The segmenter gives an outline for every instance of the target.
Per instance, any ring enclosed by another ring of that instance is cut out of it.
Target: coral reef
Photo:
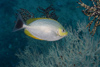
[[[88,30],[85,27],[86,23],[85,22],[83,23],[79,23],[78,21],[78,30],[76,31],[77,30],[72,31],[72,27],[71,26],[67,29],[69,33],[68,36],[59,43],[57,42],[53,43],[51,48],[49,48],[49,53],[44,55],[45,54],[40,54],[36,52],[35,51],[33,47],[31,46],[26,47],[25,51],[24,52],[20,51],[19,55],[18,53],[17,55],[21,61],[20,61],[18,66],[16,67],[99,67],[100,65],[100,58],[99,60],[100,56],[100,43],[96,42],[99,41],[93,38],[88,34]]]
[[[51,18],[57,20],[58,18],[59,17],[55,14],[55,10],[52,6],[51,4],[50,6],[45,9],[41,8],[43,7],[38,7],[37,10],[41,13],[43,13],[43,16],[41,17]],[[20,13],[24,21],[26,21],[30,18],[34,18],[34,14],[33,13],[28,11],[28,10],[21,8],[18,10],[17,9],[16,17],[17,17],[19,13]]]
[[[18,13],[16,13],[16,16],[19,12],[20,13],[24,21],[26,21],[31,18],[34,18],[34,14],[25,9],[21,8],[18,10],[17,9]]]
[[[68,46],[67,48],[68,43],[71,47],[70,43],[76,40],[73,39],[76,39],[75,34],[73,32],[69,34],[72,35],[67,37],[63,40],[62,40],[55,42],[51,42],[39,41],[34,39],[27,36],[23,33],[23,30],[16,32],[12,32],[13,28],[15,23],[13,22],[16,20],[14,12],[15,13],[16,13],[18,9],[22,8],[26,9],[24,10],[26,14],[28,16],[25,20],[34,15],[30,13],[35,13],[33,14],[36,14],[33,16],[38,17],[42,16],[47,17],[42,13],[41,13],[35,9],[39,8],[37,7],[39,6],[44,8],[42,9],[46,9],[50,4],[53,4],[52,9],[53,7],[56,11],[56,15],[60,17],[57,19],[65,28],[70,25],[71,25],[73,29],[75,29],[77,28],[76,25],[77,20],[83,21],[86,16],[84,16],[80,10],[82,9],[80,9],[75,8],[79,5],[76,2],[76,0],[42,0],[23,0],[1,0],[0,3],[0,37],[0,67],[15,67],[17,65],[18,67],[18,62],[20,60],[22,61],[20,62],[19,66],[23,66],[20,64],[26,65],[22,67],[25,67],[27,64],[27,67],[34,65],[39,65],[40,67],[44,64],[46,64],[44,67],[46,66],[47,67],[47,64],[51,65],[52,66],[54,64],[49,64],[50,63],[54,60],[59,60],[59,62],[57,62],[57,65],[61,66],[61,63],[65,65],[67,65],[72,64],[72,66],[77,67],[78,67],[74,60],[73,59],[77,56],[80,58],[86,55],[80,56],[78,56],[79,55],[83,52],[77,52],[81,53],[77,55],[74,55],[75,57],[71,56],[75,53],[74,52],[70,51],[73,49],[69,49],[69,51],[67,55],[69,54],[68,61],[71,61],[67,64],[64,62],[64,58],[66,53],[64,50],[66,48],[67,50]],[[97,55],[94,60],[95,62],[92,64],[96,65],[97,63],[97,66],[99,61],[100,60],[96,61],[100,56],[98,55],[100,51],[99,47],[97,47],[97,49],[95,53],[95,55]],[[19,55],[18,55],[20,59],[16,56],[15,57],[15,53],[16,53],[20,52],[18,51],[19,49],[22,51],[19,51],[23,54]],[[63,50],[63,47],[61,48],[56,48],[55,45],[57,46],[58,47],[62,45],[64,45],[65,48]],[[28,45],[31,45],[28,50],[28,47],[26,49],[24,48]],[[52,55],[49,54],[54,54],[55,56],[57,53],[57,57],[55,57]],[[88,0],[85,0],[83,1],[88,3]],[[96,29],[98,30],[97,32],[99,32],[98,34],[100,33],[99,31],[99,28]],[[87,41],[91,42],[87,37]],[[96,41],[97,38],[93,40],[93,42]],[[89,46],[85,45],[87,46],[83,48],[88,48]],[[47,57],[49,59],[45,60],[43,60]],[[57,51],[57,49],[59,52],[59,57]],[[34,64],[31,62],[34,62],[38,64]],[[26,11],[29,10],[30,14]],[[80,29],[81,31],[82,27],[84,26],[81,26]],[[83,61],[85,67],[85,61]],[[50,13],[54,11],[52,10],[51,10]],[[91,48],[95,47],[94,46],[97,44],[93,44],[95,45]],[[65,52],[65,53],[62,54],[62,52]],[[81,47],[80,45],[77,47]],[[50,46],[54,45],[53,47]],[[23,17],[25,17],[24,14]],[[56,42],[57,44],[57,45],[55,44]],[[84,50],[83,55],[85,51]],[[25,52],[23,53],[22,53],[23,51]],[[93,58],[90,59],[93,60]],[[90,62],[91,61],[87,62],[90,63]],[[80,61],[82,62],[81,59]],[[48,63],[45,62],[47,61]],[[49,53],[48,52],[49,49]],[[94,51],[92,52],[94,53]],[[45,55],[44,53],[45,51]],[[88,60],[90,60],[89,58]],[[96,4],[96,1],[95,2]],[[23,12],[23,9],[22,10]],[[33,53],[34,52],[36,53]],[[42,62],[43,61],[43,64]],[[72,62],[73,61],[75,62]],[[24,50],[25,49],[25,51]]]
[[[38,7],[37,10],[42,13],[43,13],[43,17],[50,18],[57,20],[58,18],[59,17],[55,14],[55,10],[51,4],[50,6],[45,9],[41,7]]]
[[[91,0],[93,4],[93,6],[89,6],[85,4],[80,0],[79,1],[81,2],[77,2],[78,4],[85,8],[86,9],[81,11],[87,16],[89,16],[89,21],[91,17],[95,17],[90,21],[90,23],[87,23],[89,24],[85,27],[90,27],[88,29],[90,33],[91,35],[92,33],[92,37],[94,35],[98,26],[100,26],[100,0]],[[94,21],[95,23],[94,27],[93,28],[91,32],[90,30],[91,24],[93,23]],[[95,20],[96,20],[97,21],[95,21]]]

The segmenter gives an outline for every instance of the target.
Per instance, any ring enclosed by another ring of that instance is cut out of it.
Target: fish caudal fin
[[[18,17],[16,22],[14,23],[16,23],[14,28],[13,31],[14,32],[24,28],[23,25],[25,24],[23,20],[21,15],[19,14],[21,13],[18,13]]]

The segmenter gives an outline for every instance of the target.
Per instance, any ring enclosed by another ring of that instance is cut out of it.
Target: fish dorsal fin
[[[31,18],[27,20],[26,23],[27,25],[33,22],[34,21],[41,19],[51,19],[49,18]]]
[[[35,39],[41,40],[43,39],[40,39],[34,36],[26,29],[24,31],[25,34]]]

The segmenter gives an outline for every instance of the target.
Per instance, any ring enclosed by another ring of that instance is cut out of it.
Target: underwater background
[[[89,22],[87,15],[86,17],[81,11],[85,8],[77,8],[77,6],[81,6],[80,5],[76,3],[80,0],[1,0],[0,3],[0,67],[100,67],[100,47],[99,49],[100,44],[98,43],[100,36],[100,27],[97,28],[96,33],[92,38],[90,34],[89,35],[88,28],[85,27]],[[68,31],[68,36],[60,40],[52,42],[37,40],[34,39],[24,34],[23,30],[12,32],[15,25],[16,17],[15,15],[18,9],[23,8],[23,9],[27,9],[28,11],[33,13],[35,17],[41,17],[41,14],[37,9],[39,6],[43,8],[46,8],[51,5],[53,5],[53,7],[55,10],[55,12],[58,17],[57,21],[59,21]],[[89,5],[93,4],[92,3],[91,1],[87,0],[81,0],[85,3]],[[83,29],[86,28],[85,30]]]

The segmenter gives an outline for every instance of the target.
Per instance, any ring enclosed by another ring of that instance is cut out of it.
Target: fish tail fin
[[[16,23],[14,28],[13,31],[14,32],[20,30],[24,28],[25,23],[20,13],[16,14],[18,15],[17,20],[15,23]]]

